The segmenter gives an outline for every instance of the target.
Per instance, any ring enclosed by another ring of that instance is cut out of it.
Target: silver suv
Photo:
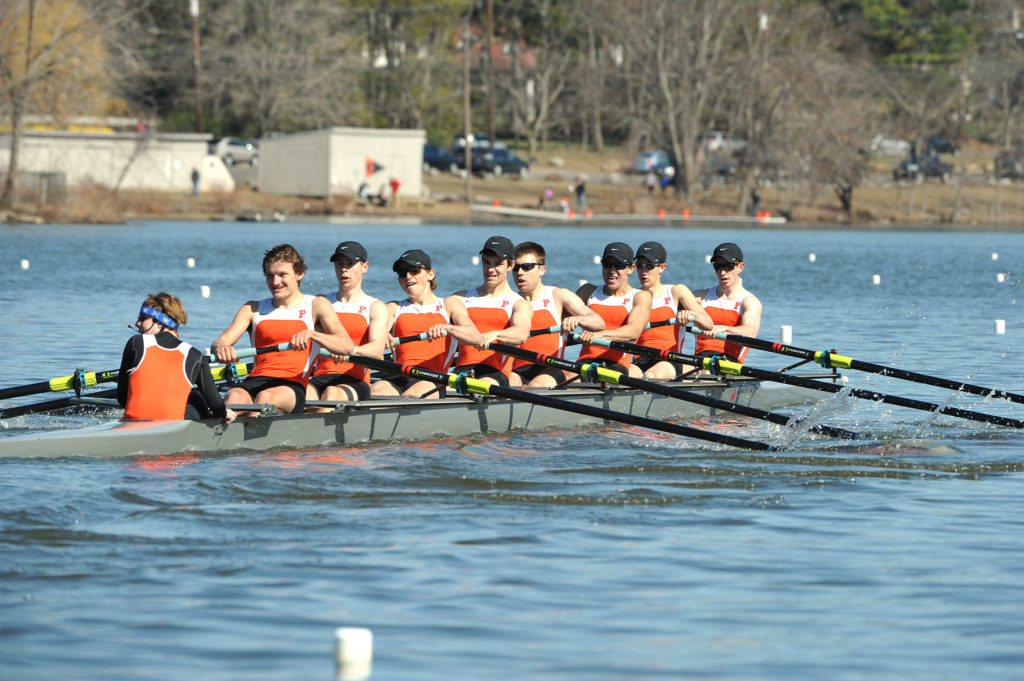
[[[259,140],[224,137],[214,144],[211,152],[221,157],[226,165],[230,167],[238,163],[247,163],[252,166],[257,166],[259,162]]]

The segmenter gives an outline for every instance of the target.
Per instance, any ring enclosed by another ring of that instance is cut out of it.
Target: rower
[[[681,353],[686,334],[683,327],[691,322],[703,330],[710,329],[713,325],[711,317],[705,312],[688,287],[683,284],[669,285],[661,283],[661,278],[667,267],[667,253],[661,242],[649,241],[640,245],[636,252],[636,262],[639,280],[643,290],[649,292],[652,299],[650,322],[661,322],[676,318],[681,326],[666,325],[644,330],[635,342],[640,345]],[[637,356],[633,358],[636,377],[642,372],[642,379],[673,379],[694,368],[677,361]]]
[[[616,341],[634,342],[640,335],[649,319],[651,304],[651,295],[646,291],[635,289],[629,284],[629,277],[635,269],[633,251],[626,243],[612,242],[605,247],[601,261],[604,285],[584,284],[577,291],[577,295],[586,302],[588,307],[602,317],[605,323],[605,330],[597,332],[585,330],[580,334],[580,340],[586,344],[598,337]],[[592,360],[620,373],[629,373],[631,355],[627,353],[594,345],[585,345],[579,356],[580,361]]]
[[[734,243],[727,242],[719,245],[714,249],[711,259],[718,281],[718,286],[694,291],[694,295],[714,322],[714,326],[697,337],[695,353],[699,357],[723,355],[734,361],[742,363],[749,348],[713,338],[714,334],[723,333],[756,337],[759,330],[762,311],[761,301],[744,288],[740,275],[745,269],[744,256],[739,246]]]
[[[290,343],[292,350],[258,355],[253,369],[244,381],[234,386],[226,395],[227,402],[237,404],[270,403],[283,413],[302,412],[305,403],[308,371],[312,363],[312,346],[317,343],[335,355],[347,355],[353,351],[354,345],[338,319],[336,312],[325,297],[302,294],[300,287],[306,268],[303,258],[290,244],[280,244],[266,252],[263,261],[263,270],[271,297],[260,301],[248,301],[239,309],[230,325],[211,345],[211,352],[221,362],[230,363],[236,360],[234,345],[247,331],[254,348]]]
[[[235,411],[226,408],[212,377],[208,359],[202,352],[179,339],[179,327],[187,324],[187,314],[181,300],[168,293],[149,294],[142,305],[135,326],[139,333],[126,342],[118,375],[117,402],[125,408],[125,418],[131,420],[165,419],[172,420],[196,420],[213,416],[228,424],[236,419]]]
[[[386,346],[394,352],[395,361],[401,364],[421,367],[446,374],[454,355],[452,338],[447,331],[451,322],[451,313],[447,304],[434,293],[437,287],[436,274],[428,254],[418,248],[403,252],[392,265],[400,286],[407,295],[407,299],[386,303],[387,323],[390,333],[385,339]],[[445,397],[445,388],[432,382],[401,375],[386,375],[371,385],[371,393],[378,396],[430,398]],[[396,339],[425,333],[429,336],[425,339],[395,344]],[[463,329],[463,333],[472,334],[476,329],[470,325]]]
[[[513,268],[513,279],[521,295],[533,308],[531,330],[541,330],[560,325],[562,333],[572,333],[579,328],[592,331],[604,330],[604,320],[592,310],[571,290],[543,284],[542,278],[546,272],[546,254],[542,245],[532,242],[522,242],[515,247],[515,264]],[[542,388],[552,388],[565,381],[565,371],[515,358],[512,365],[511,384]],[[543,354],[562,357],[564,352],[563,336],[557,332],[529,337],[520,347]]]
[[[456,373],[473,373],[476,378],[503,386],[509,386],[512,359],[487,348],[492,341],[516,346],[523,343],[529,336],[533,308],[511,288],[507,279],[514,262],[514,246],[508,238],[494,235],[488,239],[480,251],[483,283],[474,289],[458,291],[446,299],[454,325],[447,329],[459,344]],[[466,331],[470,325],[473,331]]]
[[[387,318],[387,310],[383,302],[365,293],[362,288],[362,280],[369,267],[367,250],[356,241],[347,241],[339,243],[331,257],[339,288],[325,296],[335,310],[339,321],[355,345],[352,355],[375,357],[380,358],[384,352]],[[350,363],[318,355],[306,391],[306,400],[349,401],[370,399],[370,369]],[[331,411],[325,408],[317,411]]]

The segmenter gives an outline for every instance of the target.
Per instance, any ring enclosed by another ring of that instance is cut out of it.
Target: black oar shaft
[[[395,372],[458,389],[463,385],[468,393],[489,395],[575,413],[609,421],[614,421],[651,429],[751,450],[770,450],[771,446],[764,443],[706,431],[681,425],[565,400],[542,394],[495,385],[477,379],[460,377],[454,374],[446,374],[411,365],[404,365],[379,359],[359,356],[349,356],[348,361],[373,369]]]
[[[712,397],[691,392],[683,389],[629,376],[618,372],[600,368],[597,373],[611,383],[638,389],[713,408],[759,419],[785,426],[791,424],[791,416],[747,406]],[[490,348],[504,354],[579,374],[586,372],[584,363],[534,352],[517,347],[498,343],[491,343]],[[811,429],[822,434],[849,439],[857,439],[860,434],[848,430],[821,425],[814,425]]]
[[[859,360],[836,353],[810,350],[741,335],[716,333],[716,338],[737,344],[821,363],[826,367],[847,368],[933,386],[982,396],[1005,399],[1018,403],[1024,403],[1024,395],[1016,393],[920,373]],[[699,333],[691,327],[687,327],[688,332]]]
[[[658,350],[629,343],[597,339],[602,343],[613,349],[675,360],[699,366],[709,371],[717,367],[723,373],[746,376],[822,391],[836,393],[845,388],[836,384],[778,372],[753,368],[734,362],[711,358],[703,358],[684,354]],[[924,411],[936,412],[960,418],[1017,428],[1024,428],[1024,421],[952,407],[942,407],[938,404],[871,391],[853,388],[848,391],[850,395],[857,398],[886,403]],[[649,355],[652,350],[655,354]]]
[[[0,409],[0,419],[5,419],[35,413],[41,413],[66,408],[73,406],[75,397],[68,396],[46,401],[25,405],[21,405]],[[94,397],[111,397],[116,396],[116,389],[109,389],[90,394]]]
[[[5,389],[0,389],[0,399],[6,399],[48,392],[57,392],[72,389],[76,378],[80,381],[82,387],[97,385],[99,383],[117,380],[118,370],[100,372],[86,372],[69,376],[55,378],[26,385],[13,387]]]

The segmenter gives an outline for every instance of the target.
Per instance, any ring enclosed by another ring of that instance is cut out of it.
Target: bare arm
[[[672,287],[672,294],[679,310],[677,317],[680,323],[684,325],[691,322],[704,331],[713,327],[713,321],[689,288],[682,284],[678,284]]]
[[[649,320],[652,299],[648,292],[635,289],[633,305],[631,310],[625,321],[619,328],[597,332],[584,331],[581,335],[581,340],[585,343],[596,337],[604,338],[608,340],[630,342],[634,342],[641,334]]]
[[[295,334],[290,341],[293,349],[305,350],[311,342],[315,342],[334,355],[342,356],[351,354],[355,347],[350,337],[338,319],[337,314],[329,301],[322,296],[316,296],[313,301],[312,310],[315,322],[319,330],[306,329]]]
[[[481,342],[482,336],[473,323],[464,304],[465,290],[454,294],[445,299],[445,306],[448,311],[451,320],[451,324],[440,324],[431,328],[429,332],[432,338],[440,336],[440,331],[444,331],[458,342],[465,345],[476,346]],[[436,330],[438,334],[434,335]]]
[[[233,346],[250,327],[259,303],[255,301],[249,301],[239,309],[230,325],[225,330],[210,346],[211,352],[216,356],[218,361],[224,363],[236,362],[237,356]]]
[[[361,356],[380,358],[383,354],[387,337],[388,322],[391,317],[384,303],[378,300],[370,306],[368,333],[368,342],[357,346],[351,354]]]
[[[590,331],[602,331],[605,327],[605,322],[599,315],[588,307],[578,295],[564,288],[554,288],[554,295],[560,306],[563,315],[561,322],[563,333],[570,333],[579,328]]]
[[[523,299],[517,299],[514,304],[509,326],[503,329],[482,333],[478,347],[485,350],[492,341],[511,345],[519,345],[527,340],[531,329],[533,310],[532,306]]]
[[[752,295],[748,295],[743,301],[740,312],[741,314],[740,324],[731,327],[723,326],[713,326],[712,332],[724,332],[736,335],[741,335],[751,337],[756,337],[759,331],[762,312],[762,306],[758,298]]]
[[[385,325],[385,330],[384,345],[387,350],[393,350],[395,336],[393,336],[395,319],[398,308],[398,301],[391,301],[386,304],[386,313],[387,317]]]

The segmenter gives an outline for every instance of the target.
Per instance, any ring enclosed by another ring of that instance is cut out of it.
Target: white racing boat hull
[[[240,417],[228,426],[215,420],[193,421],[113,421],[78,429],[0,438],[0,457],[59,457],[80,456],[106,458],[196,452],[204,453],[285,449],[308,449],[377,442],[412,441],[533,431],[553,431],[578,428],[616,425],[615,421],[568,412],[564,410],[502,399],[457,396],[441,400],[374,400],[338,404],[330,413]],[[659,420],[693,418],[717,413],[714,409],[673,398],[631,389],[584,387],[542,392],[547,396]],[[722,381],[690,381],[671,384],[690,391],[727,401],[770,410],[822,399],[828,393],[743,378],[732,378]]]

